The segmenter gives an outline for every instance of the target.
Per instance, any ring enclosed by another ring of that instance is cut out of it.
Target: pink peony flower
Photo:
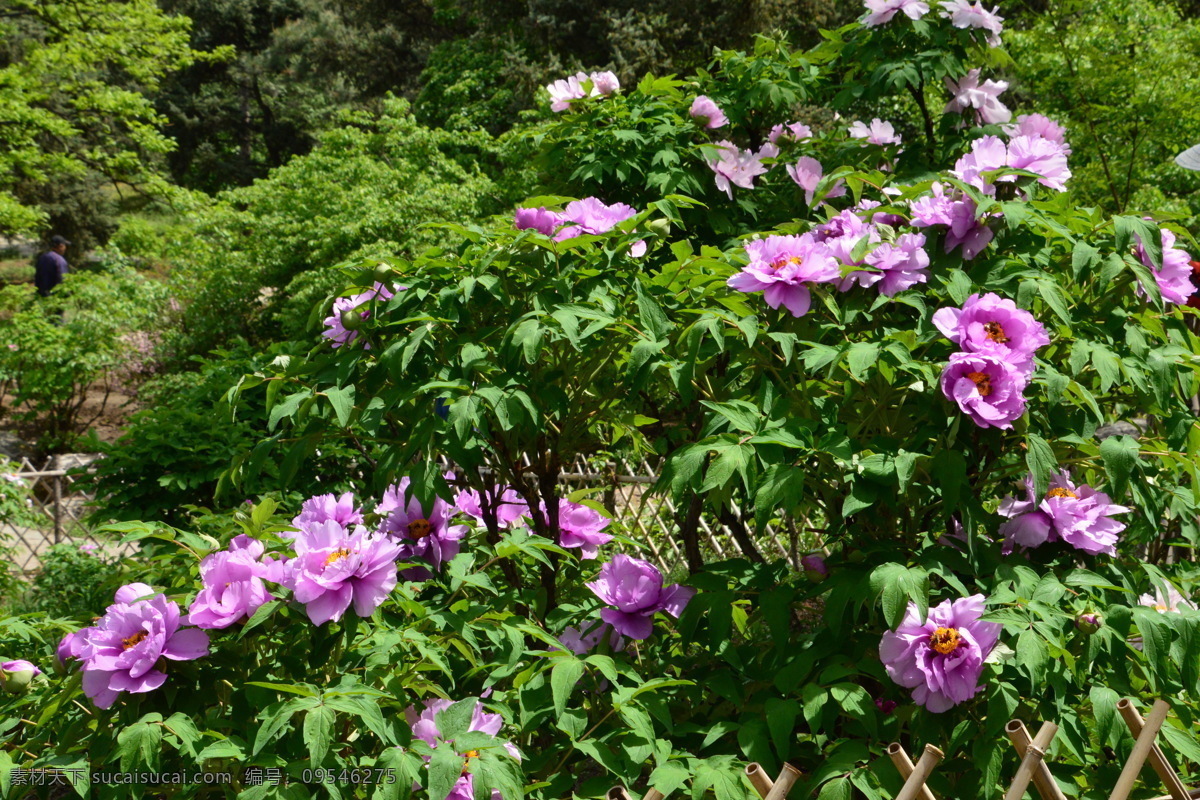
[[[694,118],[704,120],[706,129],[718,129],[728,124],[728,119],[718,105],[711,99],[704,95],[699,95],[694,100],[689,110],[689,114]]]
[[[953,401],[979,426],[1010,429],[1013,422],[1024,413],[1026,403],[1023,394],[1029,377],[1005,359],[989,354],[960,352],[952,355],[941,377],[941,388],[946,398]]]
[[[1007,166],[1032,172],[1040,176],[1038,182],[1042,185],[1058,191],[1065,191],[1067,182],[1071,177],[1067,156],[1071,149],[1061,143],[1039,136],[1019,136],[1010,140],[1008,147]]]
[[[1152,271],[1164,300],[1169,303],[1186,304],[1196,288],[1192,281],[1191,257],[1186,251],[1174,247],[1176,240],[1174,233],[1166,229],[1161,229],[1162,257],[1162,269],[1155,269],[1139,237],[1135,236],[1137,241],[1136,252],[1140,261]]]
[[[598,547],[613,540],[613,534],[602,532],[610,523],[609,519],[590,507],[565,500],[560,500],[558,517],[559,531],[559,545],[565,549],[580,548],[582,559],[595,559],[598,554]]]
[[[836,261],[823,246],[809,232],[800,236],[769,236],[763,239],[748,242],[745,247],[750,263],[726,282],[731,288],[744,292],[763,291],[767,304],[774,309],[783,304],[796,318],[808,312],[811,301],[808,285],[812,283],[837,281],[841,274]]]
[[[1165,595],[1162,587],[1156,585],[1154,595],[1145,594],[1139,595],[1139,604],[1153,608],[1161,613],[1178,612],[1185,609],[1190,610],[1197,610],[1197,605],[1184,597],[1173,585],[1167,584]]]
[[[356,507],[353,493],[347,492],[338,497],[332,494],[318,495],[305,500],[301,507],[301,512],[292,521],[292,526],[302,530],[307,525],[331,520],[346,528],[356,524],[362,524],[364,520],[361,508]],[[293,535],[285,531],[282,536],[289,538]]]
[[[514,487],[506,486],[497,495],[493,493],[488,494],[488,505],[494,507],[498,525],[502,527],[512,526],[529,514],[528,506],[524,499]],[[484,522],[483,506],[479,493],[473,489],[465,489],[456,496],[454,505],[460,511],[482,523]]]
[[[941,225],[948,226],[944,249],[948,253],[961,245],[964,260],[973,260],[990,242],[995,234],[986,223],[977,219],[975,203],[972,199],[956,191],[949,195],[945,194],[943,184],[934,182],[931,194],[914,200],[910,206],[913,225],[920,228]]]
[[[943,308],[934,313],[932,321],[942,334],[967,352],[990,354],[1007,361],[1027,375],[1033,372],[1033,358],[1036,351],[1051,342],[1043,326],[1027,311],[1018,308],[1012,300],[990,293],[981,296],[976,292],[966,300],[961,309]]]
[[[398,582],[396,562],[401,553],[401,546],[378,534],[370,534],[360,525],[349,531],[331,520],[310,525],[293,541],[297,557],[289,561],[282,583],[293,591],[296,600],[304,605],[312,624],[320,625],[330,620],[339,621],[351,604],[359,617],[367,618],[381,605]]]
[[[337,298],[334,302],[331,315],[323,320],[326,330],[322,332],[323,337],[329,339],[335,348],[352,343],[358,337],[358,332],[346,328],[342,318],[343,314],[355,311],[375,300],[384,301],[390,300],[394,296],[393,292],[381,283],[377,282],[372,289],[354,296]],[[358,315],[364,320],[370,317],[370,310],[361,310]],[[370,345],[366,344],[364,349],[370,349]],[[404,286],[397,289],[403,290]]]
[[[860,121],[855,121],[848,130],[850,138],[865,139],[868,143],[882,146],[901,144],[901,137],[897,135],[891,123],[883,121],[874,117],[869,126]]]
[[[694,593],[694,589],[676,584],[663,587],[663,576],[657,568],[645,561],[617,553],[611,561],[602,566],[598,579],[585,585],[605,603],[614,607],[601,610],[601,618],[612,626],[617,633],[635,640],[644,640],[652,634],[652,616],[660,610],[679,618]]]
[[[413,497],[405,499],[410,482],[407,477],[386,490],[375,512],[384,517],[379,530],[401,543],[400,556],[404,561],[417,556],[428,561],[436,570],[459,553],[461,540],[467,531],[466,526],[449,524],[457,509],[440,498],[435,498],[427,510]],[[404,571],[405,580],[427,580],[431,575],[427,569],[418,567]]]
[[[82,689],[99,708],[109,708],[122,692],[144,693],[159,688],[166,680],[167,674],[158,668],[160,660],[193,660],[209,654],[209,639],[205,632],[196,628],[184,628],[178,605],[145,584],[136,583],[124,586],[116,592],[115,601],[94,626],[78,631],[70,644],[60,643],[60,656],[65,648],[69,656],[79,658],[83,663]]]
[[[779,139],[798,141],[805,139],[811,138],[813,134],[810,128],[805,124],[798,122],[790,122],[774,125],[768,135],[768,141],[771,143],[777,143]]]
[[[412,705],[405,710],[405,717],[412,730],[413,738],[419,739],[435,749],[444,738],[437,721],[437,714],[455,704],[453,700],[437,698],[424,701],[422,710],[418,713]],[[503,718],[498,714],[483,711],[482,703],[477,703],[468,730],[480,732],[496,738],[503,725]],[[467,751],[468,760],[462,773],[445,800],[474,800],[474,775],[468,771],[472,751]],[[511,742],[505,742],[504,749],[517,761],[521,760],[521,753]],[[491,800],[501,800],[500,791],[492,789]]]
[[[571,652],[577,655],[583,655],[591,651],[602,641],[607,637],[612,652],[621,652],[624,648],[624,638],[606,622],[593,622],[589,625],[582,625],[578,628],[571,627],[565,628],[558,638]]]
[[[604,71],[602,72],[592,72],[589,77],[593,85],[590,96],[606,96],[620,91],[620,83],[616,75],[610,71]]]
[[[551,98],[551,110],[556,113],[569,109],[571,101],[581,99],[587,95],[581,83],[587,80],[588,76],[581,72],[573,76],[555,81],[545,87]]]
[[[786,171],[793,181],[805,191],[805,201],[808,206],[812,206],[815,192],[823,176],[823,166],[814,158],[805,156],[798,159],[797,164],[786,166]],[[834,186],[830,187],[826,194],[824,199],[830,199],[845,195],[846,191],[843,179],[838,179]]]
[[[14,694],[20,694],[27,691],[32,680],[37,675],[43,674],[41,670],[30,661],[17,659],[0,663],[0,683],[7,692]]]
[[[952,99],[945,107],[943,113],[962,113],[968,108],[976,109],[977,118],[983,124],[1005,123],[1011,119],[1011,112],[999,100],[999,95],[1008,89],[1008,82],[987,80],[979,84],[980,70],[976,68],[971,70],[955,84],[949,77],[945,78],[946,87],[952,95]]]
[[[915,285],[927,282],[928,276],[929,257],[924,248],[926,241],[925,235],[918,233],[905,233],[896,238],[895,244],[883,243],[867,254],[865,262],[882,273],[877,285],[881,294],[890,297]]]
[[[553,234],[556,227],[562,223],[562,218],[558,213],[552,212],[543,207],[536,208],[517,208],[514,215],[514,227],[519,230],[533,229],[544,235],[549,236]]]
[[[256,548],[247,547],[210,554],[201,561],[200,570],[202,588],[189,608],[189,621],[201,628],[214,629],[225,628],[250,617],[263,605],[272,598],[263,581],[265,570],[257,559],[262,553],[262,544]]]
[[[917,607],[911,603],[903,620],[896,630],[883,633],[879,649],[880,657],[890,678],[900,686],[912,689],[913,700],[931,712],[940,713],[975,696],[982,688],[979,684],[985,660],[999,640],[1001,624],[981,621],[985,600],[982,594],[952,601],[948,600],[931,609],[925,622],[921,624]]]
[[[1009,496],[1002,501],[998,512],[1009,519],[1000,526],[999,532],[1004,538],[1002,552],[1008,554],[1017,546],[1031,548],[1059,540],[1090,554],[1115,555],[1119,533],[1127,526],[1110,517],[1114,514],[1127,513],[1130,509],[1113,503],[1108,495],[1089,486],[1074,484],[1065,470],[1052,478],[1046,497],[1040,499],[1035,496],[1033,476],[1028,474],[1025,481],[1027,499],[1022,501]]]
[[[715,174],[715,182],[718,189],[724,191],[732,199],[732,185],[748,189],[753,188],[754,178],[767,172],[770,168],[762,164],[763,158],[773,158],[778,155],[778,147],[770,143],[764,144],[757,153],[749,150],[741,150],[728,141],[721,141],[716,144],[721,148],[718,158],[707,162]]]
[[[861,21],[865,26],[872,27],[887,24],[898,12],[902,12],[912,20],[921,19],[929,10],[929,6],[921,0],[864,0],[864,6],[870,13]]]
[[[638,212],[632,207],[623,203],[605,204],[596,197],[588,197],[568,204],[558,219],[559,224],[572,223],[559,231],[554,237],[557,242],[584,234],[598,235],[609,232],[620,223],[635,216]]]
[[[1042,114],[1020,115],[1015,123],[1003,127],[1004,132],[1010,137],[1028,136],[1044,138],[1064,146],[1064,153],[1070,154],[1070,149],[1065,142],[1065,128]]]
[[[948,0],[941,3],[943,10],[943,16],[949,18],[953,26],[961,29],[972,28],[983,30],[987,32],[986,43],[991,47],[999,47],[1003,18],[998,15],[998,6],[989,12],[983,7],[982,2],[966,0]]]

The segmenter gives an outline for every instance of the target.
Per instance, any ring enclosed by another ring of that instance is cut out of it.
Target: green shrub
[[[102,550],[93,544],[60,543],[52,546],[39,555],[40,567],[21,602],[19,613],[39,613],[51,617],[70,619],[86,622],[100,609],[107,606],[116,587],[113,580],[119,573],[118,565],[104,556]]]

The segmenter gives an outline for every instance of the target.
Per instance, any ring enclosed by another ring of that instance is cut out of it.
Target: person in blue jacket
[[[62,282],[66,274],[70,271],[68,263],[64,255],[71,242],[59,235],[55,235],[50,239],[51,249],[43,253],[37,260],[35,270],[35,283],[38,294],[44,297],[48,296],[55,287]]]

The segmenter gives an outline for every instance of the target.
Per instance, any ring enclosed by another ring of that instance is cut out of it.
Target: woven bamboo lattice
[[[604,461],[579,457],[559,476],[564,496],[580,489],[600,490],[588,496],[604,505],[624,525],[630,538],[646,545],[643,554],[667,572],[687,565],[679,535],[678,510],[671,498],[652,494],[648,491],[657,479],[656,464],[647,459]],[[24,458],[9,479],[20,480],[30,492],[34,522],[15,523],[0,519],[0,547],[11,547],[16,568],[30,572],[38,567],[38,555],[57,542],[95,543],[109,553],[124,555],[134,551],[135,545],[117,546],[110,540],[102,541],[80,520],[91,497],[75,486],[69,469],[86,465],[94,456],[54,456],[38,466]],[[755,535],[752,518],[745,523],[759,552],[768,560],[782,556],[798,570],[801,557],[814,548],[816,530],[807,519],[771,521],[761,534]],[[717,519],[703,514],[699,521],[702,552],[706,559],[718,560],[743,555],[742,548],[727,526]],[[744,519],[740,509],[734,508],[733,518]]]

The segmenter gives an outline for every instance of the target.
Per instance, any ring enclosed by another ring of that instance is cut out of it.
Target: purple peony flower
[[[529,516],[529,509],[525,500],[514,487],[506,486],[497,497],[494,493],[489,495],[489,505],[494,507],[498,525],[508,527],[515,524],[524,517]],[[473,489],[465,489],[457,494],[454,505],[462,512],[480,522],[484,522],[483,506],[479,493]]]
[[[861,21],[865,26],[872,27],[887,24],[898,12],[902,12],[912,20],[921,19],[929,10],[929,6],[922,0],[864,0],[864,6],[870,13]]]
[[[727,283],[731,288],[744,292],[763,291],[767,304],[774,309],[783,304],[795,317],[803,316],[809,309],[811,300],[808,283],[837,281],[841,274],[836,261],[809,232],[800,236],[769,236],[763,239],[748,242],[744,248],[751,261],[742,271],[728,279]]]
[[[56,655],[57,659],[61,665],[66,666],[68,659],[80,659],[81,648],[86,640],[87,632],[92,629],[88,627],[65,635],[60,641],[56,649]]]
[[[533,229],[544,235],[549,236],[553,234],[556,227],[563,222],[559,213],[550,211],[543,207],[536,208],[517,208],[514,215],[514,227],[519,230]]]
[[[949,0],[941,3],[943,10],[943,16],[950,18],[952,25],[961,29],[972,28],[981,29],[987,32],[986,43],[991,47],[1000,47],[1000,35],[1003,29],[1002,24],[1003,18],[997,15],[998,7],[989,12],[985,9],[980,1],[972,2],[968,0]]]
[[[585,623],[578,628],[570,627],[564,629],[558,638],[571,652],[577,655],[583,655],[591,651],[602,641],[607,637],[612,652],[621,652],[624,648],[624,638],[606,622],[593,621],[589,624]]]
[[[924,248],[926,241],[925,235],[918,233],[905,233],[896,238],[895,244],[883,243],[867,254],[864,262],[881,272],[877,285],[881,294],[890,297],[915,285],[926,282],[928,278],[929,257]]]
[[[932,187],[932,194],[914,200],[910,206],[913,225],[920,228],[941,225],[948,226],[944,249],[948,253],[961,245],[964,260],[973,260],[990,242],[995,234],[986,223],[978,220],[974,201],[960,192],[945,195],[943,185],[935,182]]]
[[[1007,165],[1012,168],[1032,172],[1040,176],[1038,182],[1042,185],[1057,191],[1066,191],[1066,181],[1070,179],[1072,174],[1068,166],[1068,156],[1070,148],[1059,142],[1039,136],[1018,136],[1010,140],[1008,147]]]
[[[1025,481],[1027,499],[1023,501],[1007,496],[1000,505],[999,514],[1009,518],[998,531],[1004,538],[1002,553],[1008,554],[1017,546],[1031,548],[1059,540],[1090,554],[1115,555],[1119,533],[1127,526],[1111,517],[1115,514],[1126,513],[1131,509],[1113,503],[1108,495],[1089,486],[1074,484],[1065,470],[1051,479],[1046,497],[1040,499],[1035,496],[1033,476],[1028,474]]]
[[[689,110],[690,117],[705,120],[705,127],[709,129],[718,129],[728,124],[728,119],[716,102],[704,95],[699,95],[694,100]]]
[[[446,699],[432,699],[424,701],[422,712],[418,713],[412,705],[405,710],[406,719],[412,730],[413,737],[435,748],[444,738],[437,724],[437,714],[453,705],[454,701]],[[483,711],[482,703],[478,703],[474,711],[468,730],[481,732],[494,737],[498,735],[503,725],[503,718],[498,714]],[[444,800],[474,800],[474,775],[467,771],[470,759],[479,755],[474,751],[468,751],[466,755],[468,760],[464,765],[463,773]],[[506,742],[503,747],[517,761],[521,760],[521,753],[512,743]],[[498,790],[493,789],[491,794],[492,800],[501,800],[501,795]]]
[[[967,352],[990,354],[1006,360],[1028,374],[1032,372],[1034,352],[1051,342],[1044,327],[1027,311],[1018,308],[1012,300],[990,293],[981,296],[976,292],[966,300],[961,309],[943,308],[934,313],[932,321],[942,334]]]
[[[822,165],[814,158],[805,156],[798,159],[797,164],[786,166],[786,171],[793,181],[805,191],[805,201],[807,205],[812,206],[815,192],[824,174]],[[845,195],[846,191],[843,180],[839,178],[834,185],[827,192],[824,199],[830,199]]]
[[[301,529],[308,525],[332,520],[345,528],[355,524],[362,524],[364,520],[361,508],[356,507],[353,492],[346,492],[339,497],[332,494],[327,494],[310,497],[302,504],[300,513],[292,521],[292,526]],[[289,538],[294,535],[286,531],[282,536]]]
[[[584,98],[587,94],[582,86],[582,82],[587,80],[588,76],[581,72],[567,78],[557,80],[545,87],[551,98],[551,110],[556,113],[569,109],[571,101]]]
[[[386,490],[375,512],[384,517],[379,530],[400,542],[400,559],[423,558],[436,570],[459,553],[461,540],[467,531],[466,526],[449,524],[457,509],[436,496],[427,510],[413,497],[405,499],[410,482],[407,477]],[[405,580],[424,580],[430,577],[430,571],[419,567],[404,571]]]
[[[896,709],[898,705],[897,701],[881,698],[876,698],[874,702],[880,712],[886,715],[891,713]]]
[[[988,135],[972,141],[971,151],[958,159],[950,174],[990,195],[994,195],[995,191],[994,180],[1009,182],[1015,181],[1016,176],[985,177],[982,173],[1007,167],[1008,154],[1006,144],[996,136]]]
[[[777,143],[781,139],[796,141],[811,138],[813,134],[810,127],[798,121],[774,125],[767,136],[770,143]]]
[[[882,146],[901,144],[901,137],[897,135],[891,123],[883,121],[874,117],[869,126],[860,121],[855,121],[848,130],[850,138],[865,139],[868,143]]]
[[[941,377],[941,387],[945,396],[958,404],[959,408],[981,427],[1011,428],[1013,422],[1024,413],[1026,403],[1023,393],[1029,379],[1020,369],[1004,359],[990,354],[960,352],[952,355]]]
[[[962,113],[968,108],[975,108],[978,120],[983,124],[1005,123],[1011,119],[1011,113],[999,100],[999,95],[1008,89],[1008,82],[987,80],[980,84],[980,70],[976,68],[971,70],[956,83],[948,77],[945,78],[946,87],[952,95],[952,99],[945,107],[943,113]]]
[[[253,615],[256,610],[272,598],[263,581],[264,570],[251,547],[210,554],[201,561],[200,572],[202,587],[189,609],[188,620],[200,628],[215,629],[226,628]],[[260,543],[258,550],[260,556],[262,547]]]
[[[1155,270],[1140,238],[1135,234],[1137,241],[1136,252],[1140,261],[1151,270],[1165,302],[1178,304],[1187,304],[1189,297],[1197,290],[1191,280],[1192,274],[1191,257],[1186,251],[1173,247],[1176,241],[1174,233],[1166,229],[1161,229],[1162,255],[1162,270]]]
[[[36,675],[43,674],[39,668],[27,660],[13,660],[11,661],[0,662],[0,681],[5,691],[14,694],[19,694],[25,692]]]
[[[715,174],[715,182],[718,189],[725,192],[732,200],[732,185],[748,189],[753,188],[754,178],[767,172],[770,168],[761,163],[764,158],[773,158],[778,155],[778,147],[770,143],[763,144],[757,153],[750,150],[741,150],[730,142],[724,140],[716,143],[720,148],[720,154],[715,160],[706,161]]]
[[[595,559],[598,554],[598,547],[613,540],[613,534],[602,532],[609,523],[609,519],[590,507],[560,499],[558,519],[560,536],[559,543],[562,548],[581,548],[581,559]]]
[[[818,583],[824,580],[829,574],[829,570],[823,557],[816,554],[810,554],[801,558],[801,567],[806,577],[809,581]]]
[[[1004,132],[1011,138],[1022,136],[1028,136],[1044,138],[1063,146],[1065,153],[1069,155],[1071,151],[1065,142],[1065,128],[1042,114],[1020,115],[1015,123],[1003,127]]]
[[[282,583],[293,591],[296,600],[304,605],[312,624],[320,625],[330,620],[338,621],[352,604],[358,617],[367,618],[381,605],[398,582],[396,562],[401,553],[401,546],[378,534],[371,534],[361,525],[349,531],[331,520],[310,525],[294,542],[296,557],[289,562]]]
[[[637,210],[627,204],[617,203],[606,205],[596,197],[588,197],[568,204],[559,218],[559,224],[572,223],[558,232],[554,237],[557,242],[584,234],[598,235],[609,232],[621,222],[636,216]]]
[[[166,673],[157,668],[160,659],[177,660],[193,660],[209,654],[209,641],[207,633],[196,628],[184,628],[178,605],[145,584],[136,583],[124,586],[116,592],[115,601],[94,626],[76,632],[76,638],[64,648],[67,643],[60,644],[60,654],[65,648],[70,655],[83,661],[82,689],[99,708],[109,708],[122,692],[143,693],[159,688],[166,680]]]
[[[601,610],[601,618],[612,626],[617,633],[636,640],[644,640],[652,634],[652,616],[660,610],[679,618],[694,593],[694,589],[676,584],[664,587],[662,573],[648,562],[617,553],[611,561],[603,565],[597,580],[586,584],[591,591],[605,603],[614,607]]]
[[[977,594],[953,601],[948,600],[931,609],[925,622],[920,623],[918,609],[911,602],[903,620],[896,630],[884,633],[879,648],[880,657],[890,678],[898,685],[912,689],[913,700],[931,712],[940,713],[975,696],[982,688],[979,684],[985,660],[998,641],[1001,624],[980,621],[984,608],[985,597]]]
[[[610,71],[605,71],[601,72],[594,72],[589,75],[593,85],[590,96],[606,96],[614,93],[620,91],[620,83],[616,75]]]
[[[326,330],[322,332],[323,337],[329,339],[335,348],[352,343],[358,336],[357,330],[346,329],[343,319],[343,315],[356,310],[374,300],[386,301],[395,296],[393,292],[381,283],[377,282],[373,287],[365,292],[348,297],[337,298],[334,302],[331,315],[323,320]],[[357,313],[364,320],[370,317],[370,310],[362,310]],[[367,344],[364,348],[369,349],[371,345]],[[405,287],[398,287],[401,291]]]

